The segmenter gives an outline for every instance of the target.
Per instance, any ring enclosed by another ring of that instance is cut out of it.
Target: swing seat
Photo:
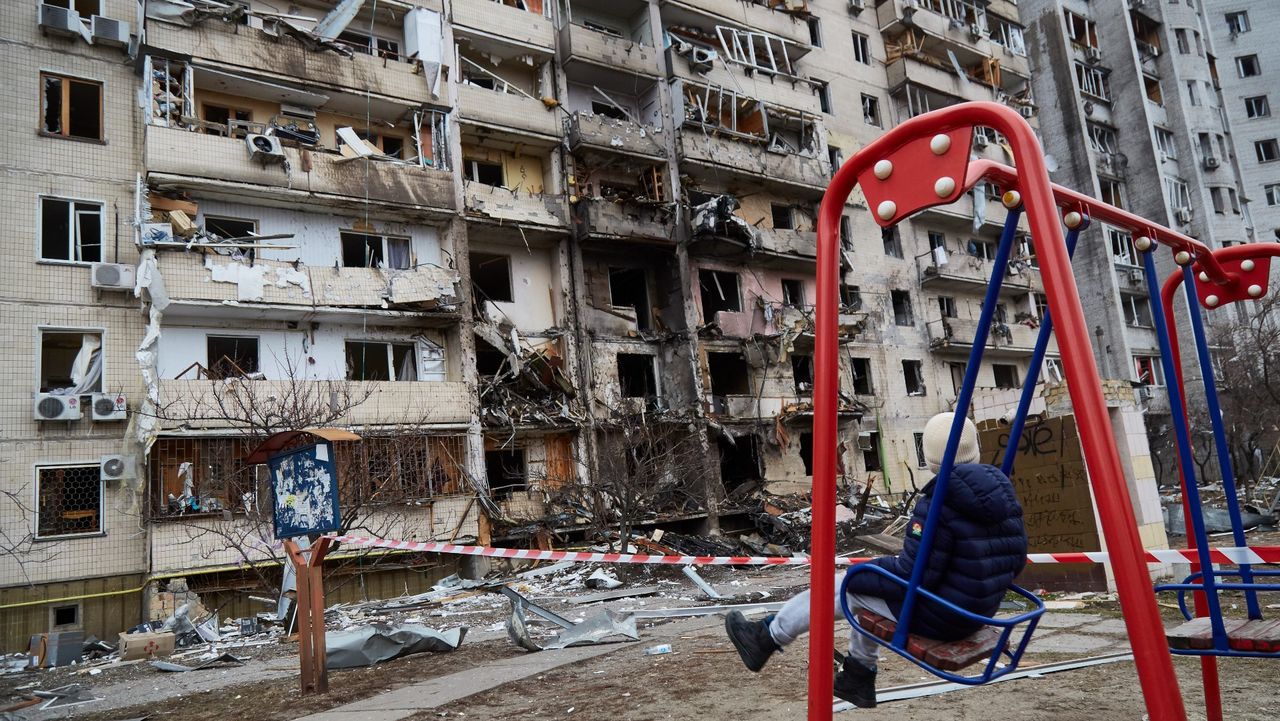
[[[967,638],[949,642],[941,641],[914,634],[909,634],[906,650],[915,658],[931,666],[947,671],[960,671],[980,661],[991,658],[998,651],[1004,651],[1004,635],[992,627],[984,626]],[[861,610],[856,618],[859,625],[883,641],[892,642],[897,627],[896,622],[866,610]]]
[[[1259,653],[1280,653],[1280,620],[1223,619],[1223,624],[1228,636],[1230,650]],[[1210,617],[1198,617],[1167,631],[1166,635],[1172,650],[1208,651],[1214,649]]]

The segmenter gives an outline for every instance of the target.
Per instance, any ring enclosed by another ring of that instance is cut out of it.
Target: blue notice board
[[[340,530],[341,520],[339,509],[338,485],[331,443],[321,442],[272,456],[268,460],[272,483],[274,533],[277,540]]]

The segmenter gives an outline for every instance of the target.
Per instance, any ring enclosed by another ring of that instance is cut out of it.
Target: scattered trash
[[[660,655],[672,653],[672,648],[670,644],[662,644],[645,648],[644,655]]]
[[[246,659],[240,658],[227,653],[222,654],[209,658],[194,666],[189,666],[166,661],[157,660],[150,662],[152,666],[160,671],[182,673],[229,665],[243,665]]]
[[[697,572],[693,566],[687,565],[682,567],[682,572],[706,595],[712,599],[719,600],[725,598],[702,578]]]
[[[634,615],[617,613],[604,608],[600,613],[564,631],[549,643],[543,646],[544,649],[558,649],[576,646],[620,642],[626,640],[635,641],[639,639]]]
[[[467,631],[466,625],[440,632],[421,624],[403,624],[396,626],[376,624],[369,626],[326,634],[327,668],[336,669],[367,666],[408,655],[425,652],[446,652],[454,650],[460,645]]]
[[[660,589],[658,586],[646,586],[627,589],[619,589],[586,596],[569,599],[571,603],[579,605],[587,604],[623,598],[645,596],[657,594]]]
[[[621,586],[622,582],[618,580],[611,570],[607,571],[602,568],[597,568],[587,579],[585,584],[588,588],[595,589],[614,589]]]

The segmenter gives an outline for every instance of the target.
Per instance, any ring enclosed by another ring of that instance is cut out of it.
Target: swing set
[[[838,224],[854,185],[861,187],[877,223],[886,228],[923,209],[951,203],[982,181],[1001,187],[1007,214],[955,411],[955,415],[910,579],[903,579],[870,564],[851,566],[841,588],[857,573],[880,573],[906,590],[897,623],[865,614],[855,619],[841,594],[843,611],[854,629],[940,678],[963,684],[984,685],[1015,669],[1045,608],[1033,593],[1014,585],[1011,590],[1031,602],[1032,610],[1012,617],[984,617],[966,611],[922,587],[962,429],[1021,216],[1026,215],[1049,302],[1008,437],[1020,438],[1051,333],[1055,331],[1081,444],[1149,718],[1153,721],[1185,721],[1186,714],[1170,654],[1201,656],[1207,719],[1223,719],[1216,663],[1217,656],[1280,657],[1280,621],[1263,619],[1256,594],[1280,588],[1264,581],[1280,572],[1256,570],[1246,562],[1229,571],[1213,568],[1195,475],[1173,303],[1180,285],[1184,290],[1236,547],[1246,546],[1200,307],[1211,310],[1266,294],[1271,258],[1280,254],[1276,244],[1249,244],[1213,251],[1195,239],[1050,182],[1041,148],[1029,124],[1013,109],[990,101],[958,104],[909,119],[854,155],[836,173],[820,206],[818,231],[811,593],[811,629],[832,629],[834,624],[834,524],[837,425]],[[1070,262],[1079,235],[1094,220],[1131,232],[1142,261],[1153,310],[1177,444],[1189,541],[1198,558],[1186,580],[1152,587]],[[810,634],[808,719],[831,719],[833,637],[819,630]],[[947,644],[909,634],[912,614],[923,601],[985,626],[971,638]],[[1008,138],[1017,169],[987,160],[970,160],[971,137],[978,126],[994,128]],[[1187,623],[1165,632],[1154,592],[1174,592]],[[1222,591],[1242,592],[1248,618],[1223,619]],[[1179,268],[1161,287],[1153,255],[1166,248]],[[1011,441],[1000,466],[1010,475],[1018,444]],[[977,675],[959,675],[960,669],[986,659]],[[1186,594],[1194,596],[1194,612],[1186,606]]]

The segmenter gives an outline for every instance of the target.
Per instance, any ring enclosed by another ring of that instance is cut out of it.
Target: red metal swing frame
[[[1050,182],[1042,150],[1033,130],[1015,110],[995,102],[976,102],[956,105],[909,119],[850,157],[835,175],[821,203],[818,224],[814,412],[814,450],[811,588],[812,593],[808,706],[809,721],[830,720],[832,712],[835,532],[834,528],[837,428],[838,355],[837,327],[840,217],[855,186],[862,187],[877,223],[886,227],[925,208],[950,203],[984,179],[1021,195],[1040,268],[1083,451],[1149,718],[1153,721],[1185,721],[1186,715],[1136,524],[1062,230],[1062,212],[1075,212],[1150,239],[1173,250],[1190,252],[1207,279],[1205,286],[1227,286],[1233,282],[1207,246],[1178,232]],[[989,161],[969,161],[973,128],[990,127],[1007,137],[1017,169]],[[1204,661],[1205,692],[1210,707],[1217,696],[1217,672],[1210,657]]]

